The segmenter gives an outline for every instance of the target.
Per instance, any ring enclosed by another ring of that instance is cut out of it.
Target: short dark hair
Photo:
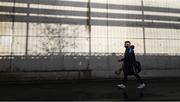
[[[125,43],[130,43],[131,45],[131,42],[129,41],[125,41]]]

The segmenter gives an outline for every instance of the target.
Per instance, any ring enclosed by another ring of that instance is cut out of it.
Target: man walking
[[[124,57],[123,59],[119,60],[119,62],[123,61],[123,69],[122,69],[124,73],[124,76],[123,83],[117,86],[121,88],[126,88],[126,86],[128,75],[133,75],[135,76],[137,80],[140,84],[137,88],[144,88],[145,86],[145,85],[141,78],[135,70],[134,67],[134,65],[136,61],[134,50],[134,46],[130,44],[132,43],[130,41],[126,41],[124,45],[125,49],[126,48],[125,52]]]

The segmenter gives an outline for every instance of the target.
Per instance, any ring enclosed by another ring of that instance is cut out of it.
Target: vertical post
[[[109,46],[110,48],[109,43],[109,20],[108,22],[109,15],[109,11],[108,13],[109,8],[109,4],[108,0],[106,0],[106,6],[107,12],[106,10],[107,14],[106,17],[107,15],[107,56],[108,54],[107,59],[107,69],[110,68],[110,57]]]
[[[29,21],[27,21],[26,24],[26,44],[25,48],[26,46],[25,50],[25,54],[27,57],[28,53],[28,47],[29,33]],[[27,3],[27,19],[29,17],[29,13],[30,5],[29,0]]]
[[[89,33],[88,31],[89,35],[89,55],[87,69],[91,68],[90,67],[90,63],[91,55],[91,0],[88,0],[88,6],[87,4],[88,10],[87,15],[88,17],[87,22]]]
[[[144,51],[144,55],[146,55],[146,40],[145,31],[145,27],[144,22],[145,24],[144,19],[144,4],[143,0],[141,0],[141,4],[142,14],[142,24],[143,28],[142,26],[143,34],[143,39]]]
[[[13,58],[12,58],[14,53],[13,49],[14,43],[14,33],[15,27],[14,29],[15,23],[15,6],[16,0],[14,0],[13,3],[12,17],[12,34],[11,47],[10,60],[10,71],[13,71]]]
[[[107,15],[107,52],[109,55],[109,30],[108,27],[109,29],[109,24],[108,19],[109,15],[108,12],[109,14],[108,9],[109,9],[108,0],[106,0],[106,6],[107,12],[106,10],[107,14],[106,17]]]

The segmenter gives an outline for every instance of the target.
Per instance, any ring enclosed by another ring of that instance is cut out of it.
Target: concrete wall
[[[0,64],[1,77],[5,76],[22,79],[27,78],[31,79],[32,78],[41,79],[45,78],[46,79],[69,79],[90,78],[113,78],[117,77],[114,73],[120,66],[120,64],[116,61],[121,58],[123,57],[121,56],[92,56],[89,61],[87,56],[30,56],[26,57],[16,56],[17,57],[13,57],[13,59],[9,59],[9,57],[1,57]],[[176,56],[137,56],[137,60],[141,62],[142,64],[142,69],[141,76],[146,77],[180,77],[180,71],[179,67],[180,65],[179,60],[180,62],[180,57]],[[88,68],[88,60],[90,64]],[[91,70],[93,71],[86,71],[87,69]],[[83,70],[85,71],[80,71]]]

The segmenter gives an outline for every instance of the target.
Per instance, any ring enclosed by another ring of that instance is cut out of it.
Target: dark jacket
[[[123,71],[126,73],[131,74],[129,75],[134,74],[133,64],[134,65],[136,61],[134,50],[134,46],[133,45],[129,48],[126,48],[124,56],[123,60],[122,58],[123,64]]]

